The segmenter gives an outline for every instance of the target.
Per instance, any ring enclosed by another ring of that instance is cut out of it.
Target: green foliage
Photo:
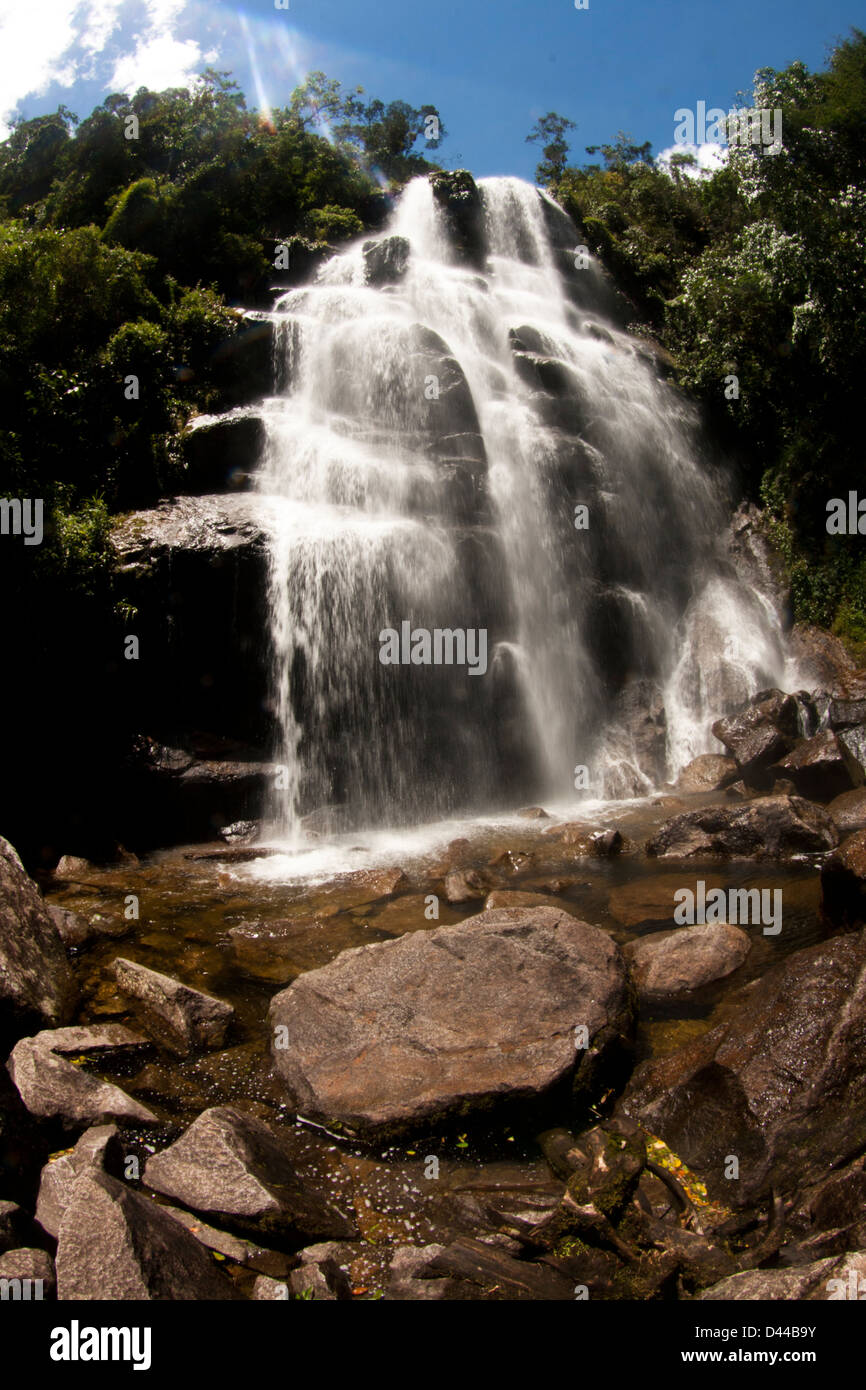
[[[658,330],[664,319],[664,301],[676,291],[683,269],[707,242],[710,232],[709,218],[702,202],[702,188],[686,178],[673,179],[664,171],[647,163],[648,147],[631,145],[623,135],[616,146],[603,146],[607,167],[567,168],[552,191],[586,232],[587,242],[609,268],[624,291],[634,300],[641,317]]]
[[[0,454],[7,490],[26,496],[52,496],[72,516],[95,495],[111,510],[150,505],[175,481],[177,431],[191,411],[218,407],[232,337],[245,325],[225,301],[253,305],[267,301],[275,243],[306,235],[327,242],[349,238],[381,223],[388,207],[378,181],[383,173],[396,181],[431,168],[422,151],[437,148],[445,133],[435,107],[365,100],[361,89],[346,94],[337,82],[315,73],[267,118],[251,111],[229,74],[208,70],[194,88],[109,96],[80,124],[63,106],[53,115],[18,123],[0,147],[0,386],[8,403],[0,431]],[[124,384],[130,375],[139,378],[138,398],[129,399]]]
[[[76,508],[72,502],[72,489],[68,486],[56,489],[49,533],[54,542],[44,552],[44,565],[47,573],[53,569],[57,580],[67,593],[91,600],[97,599],[105,589],[110,549],[110,516],[103,498],[88,498]]]
[[[731,146],[726,166],[709,176],[697,176],[689,156],[675,155],[667,169],[649,163],[649,148],[620,133],[615,144],[587,148],[604,156],[604,166],[561,167],[551,189],[583,229],[586,239],[634,302],[637,314],[671,352],[681,382],[704,400],[708,417],[740,460],[744,491],[764,501],[771,530],[789,564],[797,617],[831,627],[858,644],[866,631],[864,571],[857,538],[826,536],[826,503],[833,496],[845,496],[862,476],[862,444],[854,429],[866,343],[866,37],[858,29],[833,51],[826,71],[812,73],[799,61],[782,71],[763,69],[756,76],[751,106],[782,111],[782,150],[772,156],[753,147]],[[739,396],[728,399],[725,380],[737,376]]]
[[[310,74],[292,95],[289,112],[304,130],[328,131],[341,148],[369,170],[377,170],[391,180],[403,182],[416,175],[428,172],[432,166],[417,146],[423,141],[423,151],[437,151],[447,134],[437,108],[428,104],[417,109],[402,101],[394,101],[386,105],[377,99],[365,103],[363,87],[358,87],[348,94],[344,93],[340,83],[318,71]]]
[[[312,209],[308,219],[312,233],[317,241],[332,242],[349,239],[362,233],[364,229],[363,223],[352,209],[328,204],[321,208]]]
[[[567,130],[576,128],[575,123],[555,112],[551,111],[539,119],[526,139],[527,143],[539,143],[542,148],[542,159],[536,168],[536,179],[539,184],[546,186],[556,183],[562,176],[566,169],[569,144],[566,135]]]
[[[651,142],[646,142],[640,145],[634,144],[627,133],[620,131],[614,144],[606,144],[586,147],[586,153],[595,154],[600,150],[604,159],[606,169],[622,172],[627,170],[637,163],[651,164]]]
[[[157,248],[160,240],[160,202],[154,178],[142,178],[130,185],[117,199],[102,234],[105,241],[122,245],[130,249],[148,250]]]

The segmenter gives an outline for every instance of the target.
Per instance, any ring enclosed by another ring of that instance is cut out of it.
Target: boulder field
[[[11,846],[0,841],[0,1274],[41,1280],[46,1297],[64,1299],[573,1300],[578,1286],[597,1299],[832,1299],[861,1276],[866,1239],[866,787],[858,775],[864,695],[846,671],[823,692],[764,691],[714,726],[723,752],[700,755],[662,795],[617,818],[570,820],[533,805],[516,811],[508,832],[470,831],[422,861],[348,869],[328,882],[278,895],[251,876],[273,854],[250,819],[225,826],[221,840],[141,863],[130,854],[103,868],[67,855],[38,887]],[[339,807],[310,817],[311,838],[334,834]],[[760,892],[773,897],[773,915],[737,916]],[[399,247],[370,273],[399,273]],[[130,891],[143,908],[140,924],[123,916]],[[188,763],[170,759],[169,777],[185,776]]]

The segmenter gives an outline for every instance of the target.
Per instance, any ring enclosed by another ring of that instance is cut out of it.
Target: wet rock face
[[[457,259],[476,268],[483,268],[486,251],[486,240],[484,226],[484,210],[481,195],[470,173],[466,169],[447,172],[438,172],[429,176],[435,200],[443,210],[449,237]]]
[[[844,928],[861,925],[866,921],[866,830],[859,830],[844,840],[837,850],[827,858],[821,869],[821,913],[826,923],[833,928]]]
[[[860,725],[866,724],[866,699],[847,700],[835,699],[829,703],[827,714],[828,722],[831,728],[837,731],[854,727]]]
[[[185,431],[180,440],[185,469],[181,490],[194,496],[249,489],[253,472],[261,455],[265,437],[264,423],[260,417],[250,414],[240,414],[203,420]]]
[[[790,627],[792,610],[790,586],[784,562],[767,538],[761,512],[752,503],[742,503],[732,519],[728,549],[739,573],[749,581],[755,589],[771,600],[786,630]]]
[[[483,899],[488,892],[489,884],[485,877],[475,870],[468,870],[452,869],[446,874],[444,882],[444,891],[446,899],[449,903],[458,904],[478,899]]]
[[[616,697],[613,715],[615,722],[626,734],[634,764],[656,786],[664,780],[666,763],[667,715],[661,690],[654,680],[643,678],[629,679]],[[607,672],[612,672],[618,657],[606,663]],[[602,637],[603,643],[611,644],[611,631]],[[624,669],[617,678],[617,684],[624,673]]]
[[[297,234],[282,241],[275,241],[275,248],[284,244],[288,251],[288,265],[280,269],[274,269],[270,276],[274,289],[281,291],[298,286],[315,278],[319,270],[336,252],[337,248],[324,241],[315,241]],[[270,295],[263,302],[270,303]]]
[[[743,709],[735,715],[717,721],[712,727],[712,732],[725,746],[747,779],[785,755],[790,749],[799,732],[799,708],[796,698],[777,690],[761,692]]]
[[[661,1138],[703,1177],[710,1192],[730,1206],[745,1206],[764,1197],[773,1185],[784,1192],[818,1180],[834,1165],[862,1149],[866,1130],[866,934],[848,935],[796,952],[734,998],[730,1019],[670,1055],[640,1064],[619,1104],[621,1111]],[[726,1179],[725,1173],[731,1154],[739,1160],[738,1180]]]
[[[744,805],[712,807],[682,814],[667,822],[646,844],[647,853],[653,856],[682,858],[719,855],[754,858],[782,858],[796,854],[824,852],[836,848],[839,838],[835,823],[824,809],[798,797],[790,796],[757,797]]]
[[[821,801],[828,801],[852,788],[852,781],[837,735],[829,729],[824,731],[800,743],[790,752],[775,764],[774,771],[778,776],[791,781],[798,795]]]
[[[640,1002],[650,1004],[686,997],[701,986],[729,975],[744,962],[751,944],[746,933],[736,926],[726,923],[706,923],[657,934],[626,945],[624,953],[631,966]]]
[[[291,1103],[309,1117],[340,1122],[360,1134],[372,1136],[490,1107],[496,1101],[538,1099],[563,1082],[581,1092],[594,1088],[606,1053],[624,1045],[630,1024],[631,1007],[622,955],[603,932],[554,908],[489,910],[460,924],[344,952],[324,968],[305,974],[273,1000],[270,1015],[275,1065]]]
[[[791,633],[791,654],[797,662],[802,679],[806,685],[824,690],[833,698],[843,700],[860,700],[866,698],[866,673],[856,665],[840,639],[821,629],[797,623]]]
[[[827,810],[832,816],[840,831],[845,834],[866,828],[866,788],[856,788],[838,795],[828,806]]]
[[[676,785],[678,791],[687,792],[710,791],[727,785],[737,771],[737,764],[734,759],[714,754],[704,754],[692,759],[681,771]]]
[[[127,769],[130,790],[139,812],[134,831],[139,838],[183,843],[213,839],[220,824],[227,818],[262,811],[278,771],[277,765],[266,761],[232,758],[195,758],[185,751],[154,744],[148,740],[137,739]],[[235,855],[244,852],[239,846]]]
[[[157,1204],[105,1173],[87,1173],[79,1179],[60,1223],[56,1261],[58,1292],[60,1300],[229,1300],[238,1296],[229,1280],[201,1244]]]
[[[187,767],[159,765],[158,760],[134,751],[119,772],[118,807],[124,842],[144,846],[212,838],[223,824],[260,815],[264,786],[254,762],[270,744],[270,725],[262,704],[268,688],[267,651],[248,615],[266,608],[267,548],[260,502],[244,494],[180,498],[152,510],[126,515],[111,535],[117,560],[119,592],[138,611],[134,629],[140,643],[139,661],[119,660],[124,672],[124,725],[130,734],[147,729],[148,747],[165,746],[186,754]],[[209,736],[216,751],[189,757],[202,735]]]
[[[275,1130],[229,1105],[208,1110],[171,1146],[148,1161],[143,1180],[155,1190],[203,1214],[241,1229],[258,1233],[267,1232],[304,1241],[347,1238],[356,1233],[354,1224],[322,1197],[302,1185]]]
[[[33,1024],[55,1026],[68,1020],[73,1001],[73,982],[63,943],[54,921],[36,886],[26,873],[14,848],[0,837],[0,1038],[18,1036]]]
[[[859,787],[866,783],[866,723],[856,726],[842,729],[838,735],[838,746],[852,784]]]
[[[364,243],[363,252],[366,279],[368,284],[374,287],[398,283],[404,276],[409,262],[410,242],[402,236],[390,236],[378,241],[369,241]]]

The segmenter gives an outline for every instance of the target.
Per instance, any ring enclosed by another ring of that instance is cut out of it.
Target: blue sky
[[[351,87],[362,85],[370,96],[438,105],[449,134],[440,154],[447,166],[464,165],[480,176],[507,172],[531,178],[538,156],[524,138],[537,117],[552,108],[578,122],[572,146],[578,162],[585,161],[584,146],[613,139],[620,128],[651,142],[656,153],[673,144],[674,111],[701,101],[728,109],[760,66],[782,67],[799,57],[811,68],[823,67],[829,46],[856,25],[866,27],[864,0],[715,0],[589,0],[589,9],[577,10],[572,0],[288,0],[289,9],[277,9],[273,0],[230,5],[211,0],[0,0],[0,122],[53,110],[62,101],[82,116],[111,91],[185,84],[207,64],[232,71],[252,105],[283,104],[304,73],[317,67]]]

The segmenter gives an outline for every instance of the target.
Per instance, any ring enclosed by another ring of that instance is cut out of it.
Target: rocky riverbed
[[[726,752],[695,759],[675,786],[645,800],[570,808],[522,807],[507,815],[395,834],[335,833],[326,816],[312,819],[304,846],[270,844],[257,825],[228,827],[220,840],[97,864],[67,856],[35,883],[5,840],[0,857],[0,1017],[6,1066],[0,1081],[0,1277],[38,1278],[60,1298],[475,1299],[831,1298],[866,1266],[866,705],[856,671],[836,691],[764,692],[713,728]]]

